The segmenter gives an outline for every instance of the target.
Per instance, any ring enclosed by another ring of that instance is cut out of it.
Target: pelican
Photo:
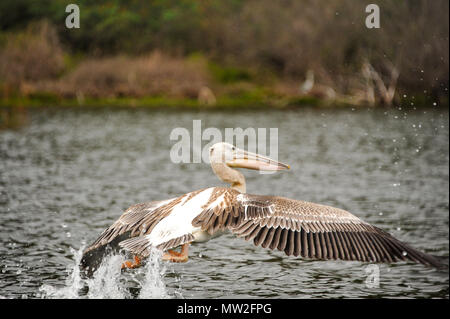
[[[167,200],[150,202],[131,206],[84,251],[80,265],[92,273],[99,264],[101,258],[110,248],[123,249],[135,256],[133,261],[125,261],[121,268],[134,268],[140,266],[142,258],[148,257],[152,248],[163,251],[162,259],[174,262],[187,262],[189,245],[194,242],[204,242],[227,231],[265,248],[282,251],[288,256],[292,256],[316,260],[340,260],[385,263],[392,263],[398,261],[410,261],[436,267],[442,265],[435,257],[421,252],[398,240],[388,233],[341,209],[314,203],[274,196],[267,196],[247,194],[244,175],[234,168],[274,171],[285,170],[290,166],[264,156],[239,149],[229,143],[217,143],[210,148],[209,154],[212,170],[222,181],[229,183],[231,187],[212,187],[198,190]],[[182,246],[179,252],[173,249]]]

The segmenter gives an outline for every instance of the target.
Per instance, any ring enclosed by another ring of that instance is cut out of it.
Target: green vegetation
[[[442,104],[448,102],[448,32],[448,0],[411,0],[407,1],[385,0],[379,3],[382,14],[382,28],[369,30],[364,26],[366,2],[350,0],[329,0],[325,5],[309,0],[284,1],[256,0],[211,1],[183,0],[128,1],[122,0],[78,1],[81,13],[81,29],[65,28],[66,6],[72,1],[58,0],[18,0],[0,2],[0,105],[98,105],[155,106],[220,107],[262,106],[285,107],[307,105],[389,105],[402,102],[404,94],[424,101],[438,101]]]
[[[208,64],[208,68],[216,81],[223,84],[235,83],[245,81],[251,81],[252,77],[248,71],[244,69],[233,67],[228,67],[222,66],[216,63],[211,62]]]

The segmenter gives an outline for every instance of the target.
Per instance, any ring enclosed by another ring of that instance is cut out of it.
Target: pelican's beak
[[[281,170],[290,169],[290,166],[286,164],[277,161],[261,155],[245,151],[240,149],[236,149],[233,154],[232,159],[226,162],[227,166],[235,168],[245,168],[254,170],[269,171],[277,171]]]

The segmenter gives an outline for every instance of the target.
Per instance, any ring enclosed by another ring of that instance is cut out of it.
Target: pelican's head
[[[222,180],[231,184],[235,188],[245,193],[245,179],[242,174],[234,169],[232,168],[244,168],[263,171],[276,171],[288,169],[291,167],[290,166],[264,156],[246,151],[224,142],[213,144],[209,151],[209,156],[212,168],[216,175]]]

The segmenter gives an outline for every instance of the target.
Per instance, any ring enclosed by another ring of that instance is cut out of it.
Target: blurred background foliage
[[[69,29],[65,28],[66,6],[74,1],[56,0],[16,0],[0,2],[0,80],[3,96],[38,94],[44,92],[70,97],[135,96],[172,96],[184,98],[198,98],[203,87],[212,88],[210,95],[227,97],[252,94],[259,97],[261,101],[268,97],[289,97],[290,101],[303,96],[323,98],[339,98],[355,104],[368,102],[391,104],[387,97],[391,81],[395,91],[394,101],[406,94],[435,99],[448,97],[449,22],[448,13],[450,3],[446,0],[390,0],[376,1],[381,10],[381,29],[369,29],[365,27],[367,1],[343,0],[316,1],[312,0],[155,0],[151,1],[99,0],[76,0],[81,12],[81,29]],[[308,86],[312,79],[313,89]]]

